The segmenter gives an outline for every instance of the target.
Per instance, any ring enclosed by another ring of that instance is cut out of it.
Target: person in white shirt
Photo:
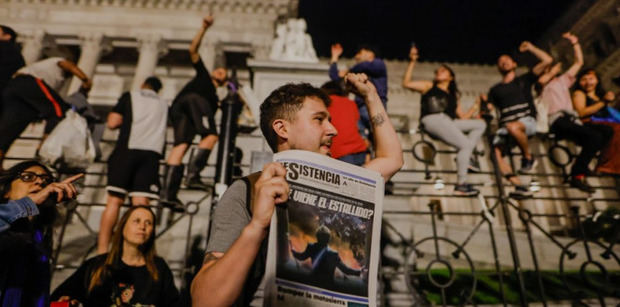
[[[124,93],[108,116],[107,123],[108,128],[120,130],[115,148],[108,160],[108,182],[106,188],[108,193],[106,207],[102,215],[98,239],[98,253],[102,254],[108,251],[112,230],[118,218],[120,208],[128,195],[133,205],[149,205],[150,200],[159,200],[159,161],[162,157],[165,140],[168,111],[168,104],[157,95],[162,86],[161,81],[155,77],[149,77],[144,82],[139,90]]]
[[[87,90],[91,89],[92,83],[88,76],[72,62],[60,57],[51,57],[24,67],[17,71],[2,93],[2,103],[0,111],[0,170],[4,156],[12,144],[20,135],[30,123],[42,119],[46,119],[44,138],[63,117],[65,112],[69,107],[57,93],[66,78],[71,75],[75,76],[82,80],[82,87]]]

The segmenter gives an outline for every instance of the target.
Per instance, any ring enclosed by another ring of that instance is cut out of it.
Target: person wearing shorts
[[[521,161],[520,173],[528,173],[534,170],[536,162],[530,151],[528,143],[528,137],[534,135],[536,131],[536,111],[533,100],[532,89],[538,78],[554,60],[544,51],[538,48],[529,42],[523,41],[519,48],[519,52],[531,52],[539,61],[531,70],[521,75],[516,75],[517,64],[510,55],[504,54],[499,57],[497,63],[498,70],[502,76],[502,80],[490,89],[487,102],[490,110],[497,109],[499,114],[499,128],[494,139],[494,153],[497,158],[499,168],[506,178],[515,185],[515,192],[524,196],[529,193],[527,187],[523,186],[519,178],[513,173],[510,165],[502,158],[510,149],[510,142],[514,140],[521,150],[523,155]]]
[[[222,68],[215,69],[213,77],[209,74],[198,52],[198,48],[207,29],[213,24],[214,20],[212,16],[206,16],[202,22],[202,26],[192,41],[189,50],[191,62],[196,72],[195,77],[187,83],[173,101],[170,111],[170,116],[174,131],[174,145],[167,159],[160,197],[162,204],[177,208],[183,208],[182,202],[177,197],[184,171],[182,159],[196,135],[200,135],[201,139],[196,150],[188,163],[188,172],[186,180],[186,186],[191,189],[198,189],[203,190],[207,189],[207,185],[202,182],[200,176],[201,171],[206,167],[208,158],[218,139],[214,116],[217,109],[219,100],[214,86],[220,82],[225,82],[227,71]]]
[[[98,239],[97,252],[102,254],[107,252],[112,230],[118,218],[119,210],[128,195],[133,205],[149,205],[150,200],[159,198],[159,163],[165,143],[168,104],[157,95],[162,86],[160,80],[155,77],[149,77],[142,85],[140,90],[129,92],[122,95],[117,104],[108,116],[107,124],[110,129],[120,128],[119,136],[114,150],[108,160],[108,182],[106,188],[108,195],[105,209],[102,215]]]

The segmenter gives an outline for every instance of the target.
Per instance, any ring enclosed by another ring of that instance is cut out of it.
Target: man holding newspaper
[[[286,170],[282,164],[273,162],[266,165],[261,173],[251,175],[232,184],[222,197],[215,211],[206,255],[201,269],[192,283],[192,297],[194,306],[245,306],[250,305],[264,273],[266,257],[266,239],[275,205],[285,203],[289,195],[289,186],[285,178]],[[329,98],[317,88],[307,84],[287,84],[273,91],[261,106],[261,129],[268,143],[274,152],[298,149],[329,155],[331,140],[338,132],[330,122],[330,116],[327,110]],[[365,99],[371,120],[376,153],[376,157],[362,167],[378,172],[386,181],[399,170],[403,163],[402,149],[396,133],[388,117],[375,88],[365,74],[350,74],[345,75],[346,84],[355,92]]]

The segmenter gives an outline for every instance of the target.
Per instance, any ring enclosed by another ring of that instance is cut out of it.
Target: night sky
[[[312,37],[315,48],[319,56],[329,57],[331,44],[338,41],[344,46],[344,57],[351,57],[356,47],[363,43],[372,45],[378,48],[383,58],[390,59],[403,59],[407,57],[410,44],[414,41],[420,50],[420,60],[425,61],[480,63],[494,63],[500,53],[515,53],[519,43],[524,40],[535,42],[545,31],[576,0],[428,0],[424,1],[410,0],[299,0],[299,17],[307,20],[309,33]]]

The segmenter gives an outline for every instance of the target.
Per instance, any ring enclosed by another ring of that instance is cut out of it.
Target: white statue
[[[269,58],[273,60],[280,60],[281,57],[284,52],[286,35],[287,33],[287,26],[281,23],[277,25],[276,30],[276,36],[272,44],[271,50]]]
[[[270,55],[270,59],[278,61],[299,62],[317,63],[318,59],[314,50],[311,37],[306,32],[306,23],[304,19],[289,19],[286,25],[282,24],[278,25],[276,29],[277,35],[273,43]],[[284,29],[286,29],[286,33],[284,33]]]

